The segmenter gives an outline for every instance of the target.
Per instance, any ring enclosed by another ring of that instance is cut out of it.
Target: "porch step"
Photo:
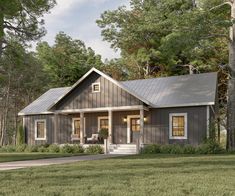
[[[116,144],[111,144],[109,147],[110,154],[137,154],[136,145],[134,144],[120,144],[114,145]]]

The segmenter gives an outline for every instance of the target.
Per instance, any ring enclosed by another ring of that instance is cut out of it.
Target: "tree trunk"
[[[227,149],[235,150],[235,24],[233,24],[230,29],[230,34],[229,53],[229,70],[230,78],[228,84],[228,92],[227,119]],[[231,15],[231,19],[232,21],[235,17],[235,2],[234,0],[232,4]]]

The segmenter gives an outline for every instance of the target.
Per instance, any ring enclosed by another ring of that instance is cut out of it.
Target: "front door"
[[[138,138],[139,140],[140,130],[140,118],[136,118],[137,117],[133,118],[130,118],[130,137],[131,135],[130,139],[131,143],[137,143]]]

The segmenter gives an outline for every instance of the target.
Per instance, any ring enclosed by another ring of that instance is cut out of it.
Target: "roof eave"
[[[151,108],[166,108],[181,107],[188,107],[192,106],[190,107],[197,106],[206,106],[215,105],[215,102],[202,102],[200,103],[194,103],[180,104],[166,105],[155,105]]]

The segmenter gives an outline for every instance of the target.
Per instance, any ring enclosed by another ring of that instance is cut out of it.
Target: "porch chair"
[[[87,138],[87,142],[89,142],[93,143],[98,142],[99,136],[99,134],[91,134],[93,135],[89,138]]]

